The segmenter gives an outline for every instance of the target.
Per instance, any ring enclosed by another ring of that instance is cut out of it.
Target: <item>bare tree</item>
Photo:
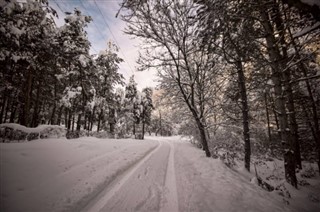
[[[238,86],[233,87],[234,92],[239,93],[241,106],[244,147],[245,151],[245,168],[250,172],[250,158],[251,154],[249,120],[249,109],[247,93],[247,82],[245,74],[246,70],[245,65],[252,60],[250,60],[251,55],[257,51],[257,46],[254,41],[255,39],[252,32],[254,31],[253,23],[253,19],[248,18],[252,12],[251,9],[246,2],[238,1],[230,1],[227,3],[224,1],[209,1],[197,0],[197,2],[200,6],[198,13],[198,18],[200,21],[200,25],[199,36],[203,45],[209,43],[208,50],[220,56],[230,67],[232,75],[237,75]]]
[[[291,133],[290,132],[288,120],[288,115],[286,111],[286,100],[284,94],[286,94],[287,89],[286,89],[283,78],[285,75],[283,74],[284,66],[281,54],[277,44],[277,40],[274,35],[275,33],[273,29],[272,23],[269,15],[265,8],[261,8],[260,11],[261,19],[261,23],[266,33],[266,40],[267,50],[270,58],[272,73],[272,80],[274,84],[275,100],[275,105],[279,119],[279,123],[281,139],[284,151],[285,171],[285,176],[287,181],[293,186],[297,187],[297,181],[295,173],[294,141]]]
[[[129,24],[126,33],[143,39],[144,43],[145,52],[140,58],[141,70],[152,68],[158,69],[161,82],[162,88],[176,96],[176,98],[182,100],[191,114],[198,128],[202,145],[207,157],[211,156],[208,145],[206,129],[206,108],[209,97],[208,86],[212,85],[209,81],[215,72],[214,67],[215,65],[213,56],[206,51],[199,43],[195,34],[197,27],[197,22],[194,17],[197,7],[192,1],[176,1],[174,2],[161,0],[153,1],[139,2],[140,5],[124,4],[124,8],[128,9],[128,14],[121,17]]]

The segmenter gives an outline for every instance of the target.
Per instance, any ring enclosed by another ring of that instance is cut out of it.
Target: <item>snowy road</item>
[[[85,138],[72,141],[37,141],[20,144],[0,144],[1,156],[1,211],[118,211],[159,211],[163,212],[186,211],[293,211],[278,198],[252,184],[229,169],[220,161],[205,157],[202,151],[193,147],[190,143],[183,141],[177,138],[150,138],[146,141],[128,140],[102,140],[90,138]]]
[[[165,141],[161,141],[156,148],[135,165],[128,170],[121,176],[113,182],[111,186],[107,187],[105,191],[89,204],[83,211],[158,211],[162,208],[162,211],[178,211],[177,196],[175,177],[173,166],[174,163],[173,158],[173,145]]]

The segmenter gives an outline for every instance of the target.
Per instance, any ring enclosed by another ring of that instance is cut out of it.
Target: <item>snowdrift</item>
[[[65,137],[66,135],[66,130],[63,126],[53,125],[41,125],[35,128],[29,128],[18,124],[10,123],[6,123],[4,124],[0,124],[0,134],[1,142],[15,142],[28,141],[37,139],[48,138],[56,138]]]

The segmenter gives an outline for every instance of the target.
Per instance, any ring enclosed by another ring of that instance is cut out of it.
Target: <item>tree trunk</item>
[[[10,121],[8,122],[13,123],[15,122],[15,118],[16,112],[19,107],[19,105],[15,105],[18,103],[16,101],[12,101],[11,110],[10,109],[11,112],[10,117]]]
[[[101,124],[103,113],[103,109],[101,109],[99,114],[98,117],[98,122],[97,131],[98,133],[101,129]]]
[[[289,120],[289,124],[290,132],[292,135],[294,148],[294,152],[296,167],[300,169],[302,169],[301,159],[300,148],[300,144],[298,130],[298,125],[296,119],[296,115],[294,103],[292,88],[290,84],[290,76],[288,73],[284,73],[285,77],[284,75],[285,80],[284,81],[286,85],[285,88],[285,90],[287,94],[287,98],[288,100],[287,105],[289,116],[288,115]]]
[[[100,130],[100,125],[101,119],[99,114],[97,126],[97,132],[101,131]]]
[[[215,137],[218,129],[217,120],[217,113],[215,112],[213,116],[214,120],[214,125],[215,123],[213,131],[213,134]]]
[[[55,124],[60,125],[61,123],[61,119],[63,110],[63,106],[60,106],[60,108],[58,114],[57,123]]]
[[[88,128],[87,123],[88,125],[88,115],[85,111],[84,114],[85,114],[84,117],[84,125],[83,123],[84,127],[83,126],[84,130],[87,130]]]
[[[275,4],[273,8],[273,14],[275,15],[274,20],[276,28],[279,34],[280,48],[282,52],[282,59],[280,63],[282,63],[280,67],[285,68],[282,72],[283,81],[284,87],[284,91],[286,94],[289,123],[290,133],[291,133],[294,150],[295,161],[297,168],[302,169],[301,161],[300,148],[298,129],[298,126],[296,120],[296,115],[294,101],[293,93],[291,83],[291,69],[287,67],[288,58],[287,49],[288,44],[285,39],[286,32],[285,31],[284,24],[278,4]],[[279,60],[281,56],[279,53]],[[285,16],[285,11],[283,11],[283,12]]]
[[[13,99],[9,99],[7,102],[7,103],[4,114],[3,121],[5,124],[7,122],[9,110],[10,106],[9,106],[12,100]]]
[[[64,113],[64,119],[65,125],[68,131],[70,130],[70,129],[71,123],[70,125],[71,121],[69,124],[69,119],[70,121],[69,116],[69,109],[65,108]]]
[[[205,128],[201,121],[202,120],[196,119],[196,122],[199,130],[201,141],[202,147],[205,152],[205,153],[207,157],[211,157],[211,154],[209,150],[207,139],[205,131]]]
[[[64,113],[64,119],[65,127],[69,130],[70,130],[69,125],[69,123],[68,110],[69,109],[65,108]]]
[[[265,91],[264,96],[265,102],[265,106],[267,121],[268,138],[269,146],[271,143],[271,139],[272,141],[271,135],[270,120],[269,112],[268,107],[268,103],[267,94]]]
[[[237,65],[238,83],[241,96],[242,112],[243,128],[243,132],[245,147],[245,167],[250,173],[250,160],[251,152],[250,141],[249,122],[249,110],[247,100],[247,95],[245,82],[245,78],[243,70],[243,67],[241,62],[237,62]]]
[[[275,103],[274,99],[270,96],[272,104],[272,111],[274,115],[275,120],[277,129],[278,131],[280,129],[278,117],[275,105]]]
[[[19,92],[15,91],[17,92],[13,92],[12,95],[10,103],[10,106],[8,102],[7,109],[8,114],[10,110],[9,123],[14,123],[15,121],[15,119],[16,111],[19,106],[17,99],[17,93]]]
[[[30,125],[29,120],[29,116],[31,100],[32,81],[32,71],[30,67],[29,66],[27,73],[27,78],[25,90],[24,95],[24,103],[21,120],[20,119],[20,124],[28,127]]]
[[[275,96],[275,104],[277,112],[279,117],[280,127],[281,140],[283,148],[284,153],[284,157],[285,177],[287,182],[293,186],[297,188],[297,179],[295,173],[295,161],[293,140],[292,140],[287,117],[285,103],[284,91],[282,88],[282,71],[280,62],[282,58],[278,49],[277,48],[277,43],[275,39],[273,29],[269,21],[268,15],[265,8],[261,8],[260,12],[262,19],[262,24],[266,32],[266,37],[267,50],[271,61],[272,75],[272,79],[274,84]]]
[[[78,114],[77,124],[76,129],[78,131],[80,131],[81,127],[81,122],[82,114],[80,114],[82,113]]]
[[[1,105],[0,120],[0,124],[4,122],[6,121],[3,121],[4,111],[5,113],[5,108],[7,104],[7,96],[6,98],[7,89],[5,89],[3,93],[4,96],[3,97],[2,105]]]
[[[135,121],[133,121],[133,133],[134,137],[136,133],[136,127],[135,129],[136,125],[135,127]]]
[[[312,110],[312,118],[314,125],[314,132],[315,130],[314,137],[313,135],[317,147],[318,153],[318,164],[319,174],[320,172],[320,132],[319,121],[316,102],[315,102],[311,87],[309,81],[310,80],[306,80],[306,83],[309,96],[311,104]],[[300,64],[300,69],[303,70],[303,73],[306,78],[307,76],[307,72],[303,64]]]
[[[316,144],[318,152],[318,164],[319,174],[320,172],[320,130],[318,114],[317,105],[313,95],[309,79],[306,79],[305,81],[307,88],[308,93],[311,104],[312,112],[312,118],[314,125],[314,132],[316,133],[313,133],[314,140]],[[290,29],[288,30],[291,41],[295,50],[296,55],[297,59],[297,60],[301,61],[298,63],[298,67],[302,72],[304,77],[306,78],[308,77],[307,72],[308,74],[308,71],[303,62],[301,59],[301,55],[299,53],[298,47],[292,34]],[[312,124],[311,127],[312,129]]]
[[[69,130],[71,129],[72,119],[72,114],[71,109],[67,109],[68,113],[67,124],[68,131]]]
[[[115,115],[116,112],[114,108],[110,108],[109,111],[109,118],[108,120],[110,128],[110,132],[113,137],[115,134],[115,130],[116,116],[115,118],[116,113]]]
[[[50,123],[51,125],[55,125],[57,121],[56,117],[57,103],[57,83],[55,80],[54,88],[54,92],[53,107],[52,112],[50,118]]]
[[[150,137],[152,134],[150,125],[148,125],[148,131]]]
[[[159,120],[160,132],[160,136],[162,136],[162,121],[161,112],[159,109]]]
[[[90,112],[89,114],[88,127],[88,131],[92,131],[93,117],[93,112]]]
[[[91,114],[90,121],[90,131],[92,131],[93,127],[94,120],[95,120],[96,107],[95,105]]]
[[[145,122],[143,119],[142,124],[142,139],[144,139],[145,129]]]
[[[54,102],[54,104],[51,115],[50,119],[50,123],[51,125],[55,125],[56,124],[55,119],[56,121],[55,117],[56,111],[56,102]]]
[[[316,133],[311,121],[311,119],[306,108],[307,107],[302,107],[302,109],[304,113],[306,119],[305,120],[306,123],[309,127],[314,138],[315,136],[316,138]]]
[[[37,127],[39,123],[39,109],[40,99],[41,83],[39,82],[37,89],[37,91],[35,105],[34,109],[33,114],[31,125],[33,127]]]
[[[75,114],[72,114],[71,121],[72,119],[72,133],[74,131],[75,123]]]

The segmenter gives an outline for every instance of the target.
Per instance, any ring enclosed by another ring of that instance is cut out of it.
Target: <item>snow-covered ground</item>
[[[83,138],[74,140],[58,139],[52,139],[38,140],[22,143],[0,143],[1,163],[1,211],[53,211],[72,210],[76,211],[77,207],[84,207],[89,200],[97,194],[120,174],[146,155],[150,151],[158,145],[158,142],[154,141],[120,140],[107,140],[92,138]]]
[[[149,137],[145,140],[134,140],[130,139],[122,140],[87,138],[69,140],[63,139],[52,139],[38,140],[22,143],[0,143],[1,169],[1,211],[159,211],[168,212],[175,211],[307,211],[320,209],[320,204],[307,200],[294,204],[286,205],[280,196],[273,192],[267,192],[248,180],[244,175],[227,167],[218,159],[206,158],[203,152],[178,137],[164,138]]]

